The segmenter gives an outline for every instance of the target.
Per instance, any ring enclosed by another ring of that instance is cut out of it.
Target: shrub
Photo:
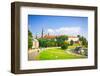
[[[33,45],[33,38],[32,33],[29,29],[28,32],[28,49],[31,49]]]
[[[67,49],[68,48],[68,44],[64,42],[61,46],[61,49]]]
[[[72,39],[70,42],[70,45],[73,45],[74,43],[74,41]]]
[[[56,37],[56,40],[57,46],[61,46],[64,42],[66,40],[68,40],[68,36],[64,35]]]

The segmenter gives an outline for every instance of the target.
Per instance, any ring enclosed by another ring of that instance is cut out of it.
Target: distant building
[[[79,41],[79,38],[75,36],[68,36],[68,41],[70,42],[72,40],[75,42]],[[54,39],[55,38],[60,36],[50,35],[44,35],[44,38],[50,39]]]
[[[49,39],[53,39],[57,37],[54,35],[44,35],[43,39],[44,38]]]
[[[56,39],[56,37],[62,36],[64,35],[57,35],[59,36],[55,35],[51,35],[48,33],[49,34],[44,34],[44,29],[42,28],[41,34],[41,38],[52,39]],[[70,42],[71,40],[75,43],[80,43],[79,38],[80,37],[74,36],[68,36],[68,40],[66,41]],[[36,37],[37,39],[37,34]],[[66,39],[67,39],[67,38],[66,37]]]
[[[75,36],[68,36],[68,41],[70,42],[72,40],[75,42],[79,41],[79,38]]]
[[[37,39],[33,39],[33,44],[32,48],[36,48],[34,49],[39,48],[39,41]]]
[[[41,34],[41,38],[52,39],[57,38],[55,37],[63,36],[61,35],[57,35],[59,36],[53,35],[49,35],[49,32],[48,34],[44,34],[44,29],[42,28]],[[68,41],[70,42],[72,40],[77,43],[79,42],[79,37],[75,36],[68,36]],[[37,34],[36,37],[37,39]]]

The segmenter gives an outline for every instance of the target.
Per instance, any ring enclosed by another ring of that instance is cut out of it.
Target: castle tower
[[[38,37],[37,36],[37,32],[36,35],[36,40]]]
[[[49,37],[49,32],[48,35]]]
[[[44,36],[44,31],[42,27],[41,38],[45,37]]]

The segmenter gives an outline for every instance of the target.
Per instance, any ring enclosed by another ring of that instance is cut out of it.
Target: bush
[[[38,39],[39,43],[39,46],[42,47],[47,47],[47,42],[48,40],[43,38],[39,38],[41,39]]]
[[[73,45],[74,43],[74,41],[72,39],[70,42],[70,45]]]
[[[62,46],[62,45],[66,39],[67,40],[68,40],[68,36],[64,35],[56,37],[56,40],[57,46]]]
[[[28,32],[28,49],[31,49],[33,45],[33,38],[32,33],[29,29]]]
[[[64,42],[61,47],[61,49],[67,49],[68,48],[68,44]]]

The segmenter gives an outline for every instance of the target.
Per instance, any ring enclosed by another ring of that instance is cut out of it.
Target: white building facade
[[[71,40],[75,41],[79,41],[79,38],[74,36],[69,36],[68,39],[69,43]]]
[[[32,48],[35,49],[39,48],[39,41],[37,39],[33,39],[33,44]]]

